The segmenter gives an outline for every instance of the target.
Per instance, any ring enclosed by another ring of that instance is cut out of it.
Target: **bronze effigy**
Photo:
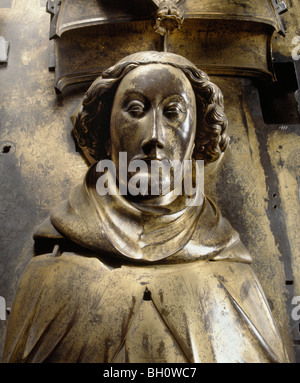
[[[137,157],[148,163],[154,160],[161,162],[174,159],[202,160],[206,166],[220,160],[229,143],[222,92],[205,73],[184,57],[166,52],[147,51],[130,55],[105,71],[90,87],[73,117],[75,136],[91,165],[82,184],[72,190],[68,199],[52,211],[50,216],[35,233],[35,240],[52,240],[56,245],[52,253],[36,256],[28,265],[21,280],[11,314],[4,354],[4,362],[287,362],[288,358],[262,289],[251,267],[252,257],[241,242],[238,234],[209,197],[203,195],[198,204],[191,203],[202,192],[197,187],[194,195],[175,195],[172,191],[164,195],[124,195],[109,193],[101,195],[96,183],[104,173],[99,171],[100,162],[109,159],[118,167],[120,152],[128,153],[128,164]],[[108,178],[110,187],[119,190],[120,182]]]

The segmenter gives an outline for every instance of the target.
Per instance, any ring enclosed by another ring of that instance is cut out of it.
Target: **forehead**
[[[160,95],[168,97],[171,94],[176,94],[187,95],[188,98],[193,97],[194,93],[190,82],[183,72],[179,69],[167,64],[149,64],[145,65],[141,65],[130,72],[123,78],[118,88],[117,93],[119,96],[134,92],[142,93],[148,97]]]

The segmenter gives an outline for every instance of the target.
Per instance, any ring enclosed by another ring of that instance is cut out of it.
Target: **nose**
[[[161,125],[158,117],[156,111],[153,111],[149,119],[148,132],[147,136],[142,142],[142,148],[145,154],[147,155],[156,154],[156,150],[157,148],[162,149],[164,148],[164,144],[162,134]]]

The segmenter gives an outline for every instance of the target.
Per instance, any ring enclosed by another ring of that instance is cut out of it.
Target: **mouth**
[[[171,160],[167,157],[155,156],[150,156],[136,155],[138,156],[134,156],[130,162],[137,160],[139,160],[147,162],[147,163],[151,161],[158,161],[162,162],[166,165],[170,165],[171,164]]]

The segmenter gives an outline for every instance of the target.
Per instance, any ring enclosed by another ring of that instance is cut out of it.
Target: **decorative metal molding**
[[[52,16],[51,23],[53,31],[59,37],[70,30],[98,25],[120,23],[132,21],[155,19],[161,9],[161,16],[166,18],[166,9],[172,18],[177,17],[180,24],[183,16],[187,19],[240,20],[261,23],[273,26],[276,30],[280,30],[281,25],[279,23],[272,0],[243,0],[238,2],[234,2],[221,0],[202,0],[198,1],[190,0],[127,0],[126,2],[123,0],[106,1],[100,2],[96,0],[76,0],[76,2],[69,0],[48,0],[47,10]]]
[[[276,0],[272,0],[275,10],[279,15],[287,11],[288,9],[286,3],[285,5],[285,1]]]
[[[278,22],[280,26],[280,30],[278,31],[281,35],[285,35],[285,29],[281,20],[281,19],[280,15],[284,13],[288,10],[288,8],[285,2],[286,1],[278,0],[272,0],[272,4],[274,8],[275,12],[277,16]]]
[[[49,37],[50,40],[58,37],[57,33],[56,32],[57,28],[57,24],[58,16],[61,4],[61,0],[48,0],[46,4],[46,12],[50,14],[51,16],[50,26]]]
[[[89,27],[97,25],[116,24],[133,21],[146,20],[153,19],[155,13],[159,8],[155,0],[118,0],[108,1],[86,0],[76,0],[76,2],[72,0],[49,0],[51,1],[60,3],[60,9],[54,6],[55,15],[59,10],[55,26],[55,33],[60,38],[63,34],[75,29]]]
[[[164,37],[168,32],[171,32],[176,29],[180,29],[182,24],[184,20],[184,13],[183,4],[186,0],[162,0],[159,6],[159,10],[157,12],[156,18],[156,22],[154,28],[155,31]]]

